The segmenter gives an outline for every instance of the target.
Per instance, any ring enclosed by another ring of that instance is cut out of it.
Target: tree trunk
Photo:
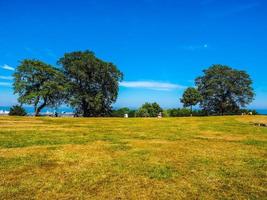
[[[35,108],[35,117],[38,116],[39,116],[40,112],[46,105],[46,101],[44,101],[44,103],[40,105],[40,106]]]
[[[90,113],[88,107],[88,102],[87,104],[86,100],[83,99],[82,102],[82,116],[85,117],[89,117],[90,115]]]

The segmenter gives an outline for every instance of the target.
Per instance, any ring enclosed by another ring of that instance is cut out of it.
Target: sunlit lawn
[[[127,119],[119,118],[58,118],[0,117],[0,199],[267,199],[267,128],[254,126],[254,122],[267,122],[267,117],[253,116],[235,116],[231,117],[206,117],[149,119],[131,118]]]

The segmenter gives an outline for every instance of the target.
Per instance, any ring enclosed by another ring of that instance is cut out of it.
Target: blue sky
[[[43,1],[39,0],[0,0],[0,105],[4,106],[16,103],[16,98],[13,94],[11,84],[11,75],[21,59],[28,58],[40,59],[56,66],[56,60],[66,52],[89,49],[95,52],[98,57],[114,63],[124,74],[124,80],[121,84],[118,100],[115,106],[120,107],[125,106],[136,107],[147,101],[157,101],[163,107],[180,107],[179,99],[185,87],[194,85],[194,78],[202,74],[202,70],[213,64],[225,64],[238,69],[244,69],[250,74],[254,82],[254,87],[257,95],[255,100],[250,107],[257,108],[267,108],[267,11],[267,2],[263,0],[131,0],[78,0],[74,1],[66,0],[49,0]]]

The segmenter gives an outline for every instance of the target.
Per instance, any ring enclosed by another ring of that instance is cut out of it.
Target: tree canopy
[[[75,51],[77,52],[66,53],[63,57],[59,59],[58,64],[62,65],[64,74],[68,81],[70,87],[68,87],[68,101],[71,106],[75,109],[77,113],[81,114],[85,117],[94,116],[105,116],[110,114],[111,110],[111,105],[116,101],[118,93],[119,86],[119,82],[122,80],[123,76],[122,72],[119,71],[115,65],[109,62],[106,62],[96,57],[93,52],[89,51]]]
[[[182,104],[183,102],[184,107],[190,107],[191,113],[192,115],[192,107],[198,104],[202,99],[201,95],[200,94],[197,89],[193,88],[194,87],[190,87],[186,89],[183,94],[182,98],[180,100]]]
[[[209,68],[203,71],[204,75],[199,77],[195,80],[198,90],[203,98],[202,97],[201,104],[202,108],[209,113],[214,113],[223,115],[228,112],[234,112],[239,111],[240,107],[244,107],[248,104],[251,103],[254,97],[254,92],[252,86],[252,81],[249,75],[244,71],[234,69],[228,66],[222,65],[214,65]]]
[[[33,105],[35,112],[35,116],[38,116],[40,112],[43,108],[47,106],[51,107],[55,107],[59,105],[64,101],[65,97],[64,92],[66,87],[64,75],[56,68],[41,61],[37,60],[24,59],[16,69],[15,73],[13,74],[14,78],[13,89],[14,87],[14,93],[19,95],[18,100],[21,104],[26,104]]]
[[[139,117],[157,117],[161,111],[162,114],[163,110],[156,102],[153,103],[146,103],[141,106],[141,108],[139,108],[136,114]]]

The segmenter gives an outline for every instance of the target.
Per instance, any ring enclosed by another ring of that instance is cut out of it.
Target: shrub
[[[167,110],[168,115],[171,117],[186,117],[191,116],[191,110],[186,108],[179,108],[177,109],[171,109]],[[194,110],[193,112],[192,110],[192,115],[195,116],[204,116],[206,115],[204,111],[200,110]]]
[[[125,114],[128,114],[128,117],[135,117],[135,115],[136,111],[134,110],[132,110],[126,107],[122,108],[116,110],[112,110],[111,116],[114,117],[124,117]]]
[[[134,110],[130,110],[128,113],[128,117],[136,117],[136,112],[138,111]]]
[[[157,117],[160,112],[161,112],[162,114],[163,110],[156,102],[153,103],[147,103],[143,104],[141,108],[139,108],[138,112],[137,110],[136,116],[141,117]]]
[[[143,108],[140,108],[136,113],[136,117],[150,117],[150,116],[147,109]]]
[[[23,116],[27,115],[27,113],[25,109],[21,106],[17,105],[13,106],[10,108],[10,110],[9,115],[12,116]]]
[[[124,117],[124,115],[129,113],[130,109],[125,107],[126,108],[122,108],[115,110],[113,110],[111,114],[112,117]]]
[[[248,109],[239,109],[238,111],[234,113],[230,113],[230,114],[235,115],[236,114],[241,115],[242,113],[247,114],[252,113],[252,115],[258,115],[259,114],[256,110]]]

